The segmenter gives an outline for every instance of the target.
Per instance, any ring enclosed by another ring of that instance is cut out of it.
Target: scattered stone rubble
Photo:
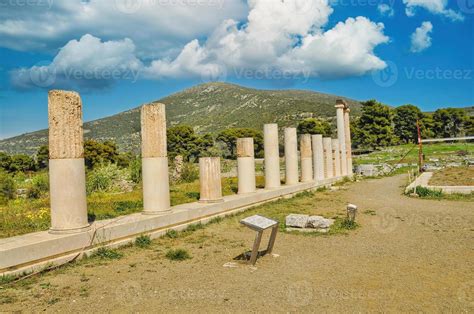
[[[332,219],[325,218],[321,216],[313,216],[298,214],[291,214],[286,217],[286,227],[287,231],[313,232],[320,232],[325,233],[329,231],[330,227],[334,224],[334,220]]]

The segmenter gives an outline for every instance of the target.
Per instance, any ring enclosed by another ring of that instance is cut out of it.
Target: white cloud
[[[112,0],[108,1],[96,0],[56,0],[6,1],[1,0],[0,5],[0,46],[21,51],[29,51],[33,50],[54,53],[60,47],[64,46],[71,38],[79,38],[83,35],[88,33],[106,40],[115,40],[119,38],[131,38],[137,46],[137,53],[140,57],[149,59],[160,57],[191,40],[202,36],[210,32],[224,20],[230,18],[239,20],[245,17],[248,9],[244,1],[240,0]]]
[[[266,0],[248,0],[249,10],[246,24],[230,18],[225,20],[210,33],[205,40],[192,39],[179,50],[162,57],[148,59],[141,56],[139,47],[143,42],[130,39],[102,41],[98,38],[91,35],[85,35],[79,41],[75,40],[69,41],[60,51],[54,59],[51,65],[29,69],[21,69],[12,73],[12,78],[18,87],[31,85],[31,72],[54,72],[57,78],[55,83],[63,83],[70,77],[69,73],[84,71],[105,73],[117,68],[119,73],[140,74],[142,78],[152,79],[194,77],[209,73],[217,73],[223,70],[230,75],[235,75],[241,71],[261,71],[267,69],[290,73],[296,75],[328,78],[361,75],[371,71],[386,68],[386,63],[374,54],[374,50],[378,45],[389,42],[389,38],[384,35],[384,24],[375,23],[364,17],[350,18],[328,30],[324,29],[333,10],[329,5],[328,0],[288,0],[284,1]],[[99,74],[98,79],[89,77],[105,85],[111,82]],[[91,83],[78,80],[78,84],[86,85]],[[151,35],[147,40],[154,41]]]
[[[425,21],[415,31],[411,36],[411,51],[417,53],[422,51],[430,47],[432,43],[432,39],[430,35],[432,33],[433,27],[432,23],[428,21]]]
[[[395,14],[393,7],[387,4],[382,3],[380,4],[379,4],[377,8],[379,12],[382,16],[386,16],[390,17],[394,16],[394,12]]]
[[[416,12],[417,7],[423,8],[434,14],[442,15],[454,21],[460,21],[464,20],[464,16],[460,13],[453,10],[447,8],[448,0],[403,0],[403,2],[406,6],[406,12],[407,16],[414,16]]]

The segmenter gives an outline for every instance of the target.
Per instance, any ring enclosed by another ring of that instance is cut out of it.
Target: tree
[[[201,152],[206,151],[214,145],[214,140],[211,134],[207,134],[200,136],[195,133],[193,128],[187,125],[179,125],[167,129],[167,140],[168,152],[171,158],[177,155],[181,155],[187,161],[192,160],[196,160],[200,156]]]
[[[110,163],[116,163],[119,154],[117,147],[115,143],[111,141],[106,141],[102,143],[92,140],[87,140],[84,144],[84,157],[86,166],[90,169],[94,168],[96,165]]]
[[[4,152],[0,152],[0,168],[4,170],[5,172],[9,172],[10,170],[11,163],[12,161],[11,156]]]
[[[465,124],[465,132],[467,136],[473,136],[474,134],[474,116],[470,116],[467,120]]]
[[[355,145],[366,148],[372,148],[383,147],[393,145],[396,141],[393,130],[392,123],[392,116],[391,109],[387,106],[380,103],[375,100],[370,100],[362,103],[362,114],[355,125],[353,137]]]
[[[238,138],[243,138],[250,137],[254,139],[254,148],[256,152],[256,157],[263,157],[263,135],[262,131],[250,128],[229,128],[219,133],[216,140],[223,143],[225,147],[226,152],[224,153],[224,157],[229,158],[236,158],[236,144]]]
[[[298,124],[297,129],[299,134],[321,134],[325,137],[330,137],[332,132],[331,126],[329,122],[325,120],[321,119],[313,118],[309,118],[302,121]]]
[[[9,169],[10,172],[21,172],[34,171],[36,170],[35,163],[34,159],[27,155],[23,154],[19,154],[11,156],[11,163]]]
[[[48,167],[49,159],[49,151],[48,146],[44,145],[42,146],[40,146],[36,154],[36,161],[38,169],[43,169]]]
[[[404,143],[416,143],[418,136],[417,131],[417,127],[416,123],[423,118],[423,114],[418,107],[411,105],[402,105],[404,106],[397,107],[394,111],[393,124],[394,122],[394,132],[397,137]]]
[[[435,137],[435,133],[434,128],[435,123],[433,119],[433,115],[428,113],[423,113],[423,116],[420,122],[421,136],[425,139],[433,138]]]
[[[448,137],[455,137],[460,136],[465,132],[464,127],[467,122],[469,118],[464,110],[457,108],[448,108],[444,109],[437,109],[433,115],[434,125],[434,129],[436,136],[441,138]]]

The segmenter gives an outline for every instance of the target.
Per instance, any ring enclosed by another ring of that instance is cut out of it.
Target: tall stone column
[[[264,155],[265,177],[265,188],[268,189],[276,188],[280,187],[280,176],[279,153],[278,124],[264,124]]]
[[[296,128],[285,128],[284,133],[285,139],[284,137],[285,144],[284,148],[285,154],[285,181],[286,185],[292,185],[297,184],[299,179],[298,166],[298,152],[297,133]]]
[[[347,172],[349,176],[353,176],[352,152],[352,143],[351,139],[350,122],[350,109],[346,108],[344,112],[345,130],[345,136],[347,160]]]
[[[238,181],[238,194],[252,193],[256,191],[256,175],[255,170],[254,147],[254,142],[253,138],[237,138],[237,159]]]
[[[340,177],[341,175],[341,158],[340,160],[341,153],[338,139],[332,139],[332,153],[334,172],[334,176],[336,177]]]
[[[65,233],[73,233],[86,231],[90,228],[87,215],[85,169],[83,139],[82,104],[79,94],[71,91],[51,90],[48,94],[49,141],[49,166],[51,221],[50,233],[58,234]]]
[[[144,214],[163,214],[170,211],[169,173],[168,168],[167,145],[165,104],[152,103],[151,104],[143,105],[141,109],[142,162],[143,196]]]
[[[319,135],[312,135],[312,139],[313,161],[313,166],[314,180],[316,181],[320,181],[324,179],[324,163],[325,163],[324,159],[323,138],[321,134],[317,134]]]
[[[302,134],[300,139],[300,143],[301,165],[301,172],[302,170],[301,181],[304,182],[308,182],[313,181],[313,162],[312,157],[311,138],[311,134]]]
[[[223,202],[221,180],[220,157],[199,157],[200,183],[200,198],[199,202],[206,203],[214,203]]]
[[[323,149],[325,164],[325,176],[324,174],[325,179],[331,178],[334,177],[333,161],[332,150],[332,139],[330,138],[323,138]]]
[[[346,177],[347,173],[347,159],[346,146],[345,125],[344,110],[348,105],[342,100],[337,100],[336,108],[337,120],[337,133],[339,142],[339,146],[341,153],[341,174]]]

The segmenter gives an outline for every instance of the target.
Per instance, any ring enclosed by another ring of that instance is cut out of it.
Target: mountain
[[[289,126],[296,126],[297,122],[308,117],[319,117],[335,119],[335,104],[337,99],[345,99],[351,107],[351,114],[359,116],[361,104],[357,101],[338,96],[300,90],[259,90],[226,83],[207,83],[190,88],[156,101],[167,105],[167,115],[169,127],[180,124],[187,124],[193,126],[198,133],[215,132],[231,127],[249,127],[262,129],[264,123],[278,123],[280,127]],[[140,116],[139,107],[112,116],[84,123],[84,134],[86,138],[100,140],[114,140],[122,151],[139,151],[140,139]],[[40,145],[47,145],[47,129],[5,139],[0,141],[0,151],[11,153],[21,153],[34,154]]]

